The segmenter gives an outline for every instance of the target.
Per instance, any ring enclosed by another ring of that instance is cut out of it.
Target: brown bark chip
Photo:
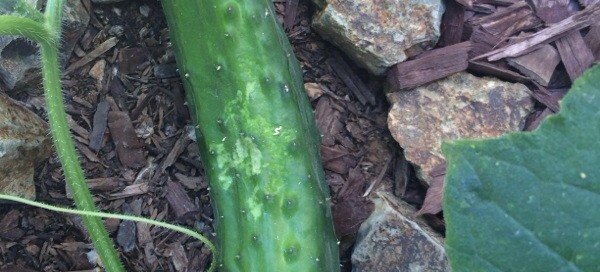
[[[508,57],[514,57],[522,55],[532,51],[540,47],[545,44],[555,41],[563,37],[573,30],[579,30],[597,22],[600,18],[600,2],[597,2],[567,18],[561,21],[535,33],[519,41],[508,46],[491,51],[478,57],[479,58],[487,57],[488,61],[494,61]]]
[[[584,38],[584,40],[588,47],[592,52],[594,56],[594,60],[597,62],[600,61],[600,24],[596,24],[598,25],[593,25],[591,26],[589,31]]]
[[[445,3],[445,10],[440,28],[441,35],[438,43],[438,47],[442,47],[449,46],[455,44],[460,43],[463,35],[464,20],[465,6],[460,4],[456,1],[452,0],[446,0]]]
[[[461,43],[437,49],[432,50],[422,54],[414,60],[402,62],[392,67],[388,75],[387,83],[388,87],[386,91],[408,90],[443,78],[458,72],[463,71],[468,68],[468,53],[471,48],[471,41]]]
[[[145,157],[143,151],[143,143],[138,139],[131,121],[127,112],[121,111],[112,111],[108,113],[108,125],[111,135],[111,137],[116,147],[116,150],[120,161],[125,167],[137,168],[143,166],[145,163]]]
[[[165,187],[166,194],[166,198],[169,204],[175,213],[177,220],[183,220],[188,219],[192,217],[194,213],[198,211],[198,209],[191,200],[182,186],[177,182],[176,182],[170,180],[166,182],[166,189]]]
[[[577,78],[582,75],[584,71],[592,65],[594,61],[594,57],[591,50],[587,46],[578,30],[572,31],[564,37],[556,41],[556,45],[560,54],[563,63],[571,80],[573,81]]]
[[[93,119],[93,128],[89,138],[89,147],[93,150],[98,151],[102,146],[102,142],[104,134],[106,130],[108,118],[108,113],[110,109],[110,104],[105,101],[98,103]]]
[[[363,105],[368,104],[375,105],[375,98],[372,91],[368,88],[364,82],[357,76],[348,64],[344,60],[340,53],[335,52],[333,57],[328,59],[327,63],[353,93],[356,97]]]
[[[557,66],[560,62],[560,57],[556,49],[550,45],[544,45],[539,49],[519,57],[514,58],[510,58],[507,60],[510,65],[518,69],[522,73],[543,86],[548,86],[552,76]]]

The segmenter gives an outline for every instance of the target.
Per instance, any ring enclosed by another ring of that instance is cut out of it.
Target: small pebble
[[[141,15],[145,17],[149,17],[150,11],[151,11],[149,7],[150,6],[148,6],[144,4],[139,7],[139,11]]]

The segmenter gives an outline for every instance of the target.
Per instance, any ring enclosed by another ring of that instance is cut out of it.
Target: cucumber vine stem
[[[48,0],[42,22],[36,20],[37,14],[28,14],[4,15],[0,16],[0,34],[24,36],[38,43],[41,50],[42,73],[45,96],[48,112],[48,117],[53,141],[64,172],[65,178],[72,192],[74,201],[78,209],[85,211],[96,211],[95,204],[85,181],[84,174],[80,164],[72,141],[64,108],[60,79],[60,70],[58,60],[58,47],[60,36],[63,4],[64,0]],[[101,260],[107,271],[120,272],[124,270],[114,246],[100,218],[83,214],[82,219],[98,252]],[[17,0],[21,4],[25,3],[21,0]]]

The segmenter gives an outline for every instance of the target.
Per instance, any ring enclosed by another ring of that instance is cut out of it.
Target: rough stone
[[[39,62],[36,57],[37,51],[35,45],[26,39],[15,36],[0,36],[0,76],[9,89],[13,89],[18,81],[24,78],[31,78],[38,79],[38,83],[41,76],[39,73]],[[0,14],[10,14],[14,12],[13,7],[10,3],[6,5],[0,5]],[[41,1],[37,0],[25,0],[25,2],[33,6],[40,7]],[[38,84],[33,84],[31,85],[34,86]]]
[[[35,44],[21,37],[13,36],[0,36],[0,76],[9,89],[19,89],[23,87],[39,86],[41,82],[40,63],[38,56],[38,50]],[[63,18],[63,28],[60,55],[61,62],[64,66],[70,56],[77,42],[86,29],[90,19],[89,15],[80,0],[66,0],[64,5]],[[41,7],[40,3],[46,2],[39,0],[26,0],[26,2],[34,6]],[[13,11],[6,8],[0,10],[0,14],[10,13]]]
[[[407,1],[397,0],[376,1],[372,0],[312,0],[321,10],[316,13],[313,22],[313,26],[320,35],[339,47],[359,64],[375,74],[380,75],[393,65],[419,53],[435,45],[440,35],[440,25],[444,7],[440,0],[411,0]]]
[[[458,73],[446,78],[410,91],[402,91],[388,94],[388,98],[393,105],[388,115],[388,125],[393,136],[404,149],[406,158],[416,166],[418,176],[426,185],[430,185],[432,179],[430,175],[432,170],[445,163],[441,150],[442,141],[463,138],[489,138],[498,136],[507,132],[521,130],[524,126],[526,118],[533,108],[533,103],[526,86],[518,83],[509,83],[487,77],[481,78],[465,73]]]
[[[369,271],[451,271],[448,262],[443,244],[443,238],[435,232],[421,219],[415,218],[416,210],[408,204],[398,200],[393,194],[378,191],[374,199],[375,209],[368,219],[361,225],[354,250],[351,258],[354,272]]]
[[[51,155],[53,150],[51,140],[49,137],[48,126],[42,119],[22,105],[5,95],[0,95],[0,192],[23,197],[30,199],[35,199],[35,188],[33,180],[34,174],[34,165],[44,159]]]

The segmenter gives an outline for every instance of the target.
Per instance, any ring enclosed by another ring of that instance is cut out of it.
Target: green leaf
[[[497,139],[483,140],[463,140],[443,144],[443,151],[448,163],[444,201],[444,212],[447,229],[446,249],[453,271],[600,271],[600,167],[600,65],[596,65],[576,81],[561,103],[561,112],[548,118],[535,131],[508,134]]]

